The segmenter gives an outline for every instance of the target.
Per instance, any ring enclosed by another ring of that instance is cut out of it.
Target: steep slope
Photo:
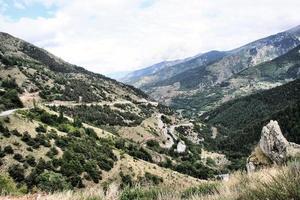
[[[113,99],[128,99],[127,94],[133,100],[144,98],[148,97],[134,88],[97,74],[88,71],[83,68],[67,63],[47,52],[26,42],[11,36],[5,33],[0,33],[0,38],[1,42],[0,47],[1,71],[1,77],[3,80],[10,77],[14,78],[19,88],[24,92],[33,92],[39,90],[41,96],[48,100],[65,100],[78,101],[81,92],[82,100],[84,102],[103,101]],[[92,84],[93,90],[87,88]],[[59,93],[64,95],[59,96]]]
[[[250,154],[252,147],[259,141],[261,127],[271,120],[277,120],[281,126],[283,134],[288,140],[300,144],[300,131],[299,127],[300,121],[300,79],[296,80],[281,86],[244,97],[227,102],[216,109],[206,113],[201,118],[205,121],[218,128],[219,133],[215,141],[211,145],[217,150],[223,151],[232,158],[239,160]]]
[[[177,60],[173,61],[166,61],[159,63],[153,65],[149,67],[143,69],[137,70],[126,75],[125,77],[121,78],[121,81],[126,83],[131,84],[137,87],[147,83],[147,81],[146,80],[144,84],[143,82],[145,78],[143,77],[147,77],[152,76],[152,75],[166,67],[172,66],[176,64],[185,61],[180,60]]]
[[[148,84],[139,87],[148,93],[152,98],[171,105],[174,98],[178,97],[182,99],[188,98],[192,95],[200,95],[204,90],[208,90],[215,86],[224,82],[233,76],[244,70],[273,59],[286,53],[300,44],[299,38],[300,28],[298,27],[293,28],[293,29],[258,40],[238,48],[224,53],[225,54],[212,62],[204,63],[197,63],[192,60],[185,62],[179,64],[184,71],[179,71],[179,73],[171,73],[171,76],[165,76],[166,78],[162,80],[157,79]],[[169,68],[174,70],[176,65]],[[186,66],[193,65],[192,69]]]
[[[207,53],[201,54],[193,57],[175,61],[159,63],[149,67],[134,72],[129,76],[124,79],[123,82],[133,85],[136,87],[146,89],[153,86],[158,82],[162,82],[167,79],[177,75],[187,70],[195,68],[199,66],[206,65],[214,62],[220,59],[226,55],[226,52],[212,51]]]
[[[278,86],[300,77],[300,45],[285,54],[274,59],[252,67],[246,69],[236,74],[222,83],[208,88],[207,89],[188,97],[184,96],[175,98],[172,103],[173,106],[179,109],[186,109],[187,112],[201,113],[201,111],[206,111],[216,107],[229,100],[239,97],[247,95],[260,90],[264,90],[269,89],[273,87]]]
[[[178,75],[177,77],[185,76],[186,78],[179,81],[182,87],[190,88],[194,88],[199,86],[200,83],[209,85],[211,81],[213,83],[211,84],[220,83],[227,79],[233,75],[249,67],[258,65],[259,64],[273,59],[279,56],[284,54],[300,44],[297,34],[299,35],[300,29],[294,29],[294,31],[288,31],[276,34],[253,42],[237,49],[232,50],[228,52],[229,55],[220,60],[220,61],[207,66],[205,69],[199,68],[198,79],[189,79],[188,73],[191,75],[195,73],[195,70],[191,70]],[[176,79],[173,79],[173,81],[165,83],[169,85],[176,82]],[[157,86],[165,84],[163,83],[158,83]],[[194,81],[196,83],[190,83]]]
[[[20,187],[25,187],[32,192],[39,190],[50,192],[57,190],[87,187],[100,183],[108,186],[116,184],[116,192],[121,188],[137,184],[170,186],[176,184],[188,187],[221,172],[226,166],[218,166],[201,158],[202,150],[197,133],[191,132],[195,135],[195,139],[191,139],[189,133],[181,134],[176,128],[182,125],[192,127],[185,119],[179,119],[170,108],[161,105],[149,99],[147,95],[139,90],[103,76],[88,71],[80,67],[67,63],[42,49],[5,33],[0,33],[0,40],[0,164],[0,172],[14,179]]]

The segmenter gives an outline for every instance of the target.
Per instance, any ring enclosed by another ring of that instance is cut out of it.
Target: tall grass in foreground
[[[187,200],[300,200],[300,162],[295,162],[283,167],[275,167],[261,170],[250,175],[243,172],[237,172],[231,175],[230,179],[226,182],[216,181],[204,182],[191,188],[182,191],[178,188],[152,187],[147,188],[139,186],[125,188],[122,192],[115,188],[114,192],[110,192],[105,196],[103,189],[99,185],[93,188],[90,188],[79,191],[68,191],[40,197],[40,200],[104,200],[108,199],[111,200],[178,200],[182,199]],[[2,192],[7,192],[7,190],[13,189],[16,187],[9,184],[5,191],[3,189]],[[6,180],[1,182],[6,184],[7,180]]]
[[[245,173],[238,172],[232,175],[228,182],[218,182],[220,181],[203,183],[197,186],[188,189],[182,192],[151,188],[152,189],[134,188],[124,190],[120,197],[121,200],[135,199],[138,200],[177,200],[181,199],[198,200],[296,200],[300,199],[300,163],[293,163],[286,167],[281,167],[265,169],[249,175]]]
[[[268,175],[270,180],[254,180],[254,187],[246,187],[240,195],[239,199],[252,200],[258,200],[256,199],[264,200],[268,200],[272,199],[277,200],[296,200],[300,199],[300,163],[294,163],[286,169],[280,169],[277,175]]]
[[[77,192],[72,191],[68,191],[57,193],[53,193],[55,194],[45,196],[40,198],[40,200],[104,200],[106,199],[104,193],[102,189],[98,187],[93,188],[85,189],[81,191],[75,191]]]
[[[286,167],[281,167],[266,169],[257,172],[249,175],[245,173],[238,172],[233,175],[228,182],[224,182],[215,194],[204,195],[198,194],[193,196],[189,199],[196,200],[251,200],[296,200],[300,199],[300,164],[295,162]]]

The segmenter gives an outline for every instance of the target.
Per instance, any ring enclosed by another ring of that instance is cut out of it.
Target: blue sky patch
[[[155,3],[155,0],[142,0],[141,5],[140,3],[140,8],[147,8],[151,6]]]
[[[4,9],[2,9],[2,14],[3,14],[13,20],[18,20],[23,17],[35,19],[39,17],[48,18],[52,17],[57,9],[55,6],[46,7],[46,6],[41,3],[34,3],[27,5],[20,3],[16,3],[18,4],[14,3],[19,1],[5,0],[0,1],[1,4],[5,4]]]

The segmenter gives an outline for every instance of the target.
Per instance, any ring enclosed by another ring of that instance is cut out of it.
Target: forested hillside
[[[259,92],[255,94],[227,102],[211,112],[206,113],[201,117],[204,121],[217,127],[220,133],[215,140],[211,144],[215,150],[219,150],[222,151],[233,159],[241,160],[244,157],[248,156],[254,146],[258,141],[260,137],[261,129],[269,120],[277,120],[281,127],[284,135],[288,140],[296,143],[300,143],[300,79],[296,80],[281,86],[265,91]]]
[[[17,184],[16,190],[22,193],[39,191],[50,192],[80,188],[103,184],[112,185],[119,190],[139,184],[144,185],[153,185],[172,186],[180,184],[182,190],[205,179],[214,178],[217,174],[227,171],[227,161],[219,166],[213,158],[203,158],[204,151],[198,135],[201,131],[178,131],[182,124],[192,130],[194,125],[185,119],[179,117],[173,110],[154,101],[140,90],[105,77],[88,71],[83,68],[67,63],[46,51],[15,37],[5,33],[0,33],[0,160],[0,180],[5,179],[11,184]]]

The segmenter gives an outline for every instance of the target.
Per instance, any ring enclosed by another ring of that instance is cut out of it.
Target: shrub
[[[5,109],[11,109],[16,108],[23,107],[23,105],[18,96],[18,94],[17,90],[13,89],[9,90],[4,94],[5,95],[0,96],[0,104],[3,104]]]
[[[155,140],[148,140],[146,143],[148,147],[152,148],[152,147],[156,148],[154,147],[159,147],[159,143]]]
[[[10,118],[9,117],[5,117],[4,120],[5,121],[3,122],[10,123]]]
[[[18,164],[10,166],[8,170],[9,174],[16,182],[20,182],[24,180],[25,176],[24,175],[25,172],[23,167],[21,165]]]
[[[36,132],[45,133],[47,132],[47,127],[42,125],[43,124],[39,124],[38,128],[37,126],[36,129],[35,128]]]
[[[34,157],[31,155],[29,155],[25,157],[25,159],[26,163],[27,163],[31,166],[33,167],[36,166],[36,162]]]
[[[210,157],[208,157],[206,161],[206,163],[208,166],[212,166],[212,167],[216,166],[216,162]]]
[[[19,132],[15,129],[16,130],[12,130],[11,133],[16,136],[19,137],[21,137],[22,136],[20,132]]]
[[[0,194],[3,195],[15,194],[17,192],[17,188],[15,182],[9,177],[4,175],[0,175]]]
[[[181,196],[183,199],[187,199],[193,196],[197,196],[195,195],[201,196],[206,195],[210,195],[218,193],[219,184],[215,183],[203,183],[198,186],[189,188],[183,192]]]
[[[38,179],[38,187],[42,190],[47,192],[51,192],[60,191],[66,190],[71,188],[71,186],[62,175],[54,172],[45,172],[41,174],[40,174],[37,179]]]
[[[127,151],[129,155],[133,156],[134,158],[138,158],[143,160],[152,162],[152,157],[149,152],[144,149],[145,148],[139,147],[137,147],[132,144],[130,144],[128,148],[128,151]]]
[[[13,158],[18,161],[20,162],[24,162],[24,160],[22,155],[18,153],[17,153],[15,154],[14,154]]]
[[[54,158],[54,155],[55,157],[58,153],[58,151],[55,147],[51,147],[49,151],[48,151],[46,155],[50,158]]]
[[[8,136],[9,138],[11,134],[10,133],[8,129],[9,128],[4,127],[1,121],[0,124],[0,133],[4,134],[2,135],[8,138]]]
[[[13,148],[9,145],[5,147],[4,148],[4,152],[7,154],[13,154],[14,152]]]
[[[157,185],[163,182],[163,178],[156,175],[152,174],[148,172],[147,173],[146,171],[145,176],[146,181],[150,182],[156,185]]]
[[[153,200],[158,199],[158,198],[162,192],[160,189],[154,188],[148,189],[144,189],[137,187],[135,188],[125,188],[121,194],[120,199],[121,200]]]
[[[70,177],[68,180],[71,184],[73,187],[82,188],[84,188],[85,187],[80,176],[77,175],[77,176]]]
[[[163,115],[162,114],[161,119],[163,122],[163,123],[168,124],[170,124],[172,122],[171,119],[170,120],[167,116]]]
[[[3,151],[2,150],[0,145],[0,158],[6,157],[5,156],[5,152]]]
[[[123,188],[128,187],[132,187],[134,183],[131,176],[127,174],[125,176],[121,170],[120,174],[121,180],[121,187]]]
[[[101,171],[98,170],[97,165],[95,161],[87,161],[84,167],[86,172],[87,172],[92,179],[95,183],[98,183],[101,178]]]

